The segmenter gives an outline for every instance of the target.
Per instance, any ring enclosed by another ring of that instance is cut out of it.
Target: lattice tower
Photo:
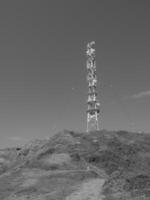
[[[87,44],[87,49],[86,53],[87,57],[87,63],[86,65],[87,69],[87,73],[88,91],[87,108],[87,132],[98,130],[99,130],[99,118],[100,108],[100,104],[97,99],[97,82],[96,65],[95,54],[95,50],[93,47],[93,45],[96,43],[93,41]]]

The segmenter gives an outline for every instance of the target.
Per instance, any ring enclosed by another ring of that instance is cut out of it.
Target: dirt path
[[[59,174],[71,173],[72,171],[72,173],[81,172],[86,172],[91,170],[87,170],[83,169],[85,170],[60,170],[52,171],[38,170],[27,170],[23,172],[22,171],[22,175],[25,177],[32,178],[39,178],[45,176],[53,175],[56,174],[56,175]],[[92,169],[91,171],[93,171]]]
[[[92,200],[103,200],[104,195],[103,197],[102,192],[102,187],[105,181],[104,179],[91,179],[93,180],[89,180],[89,181],[82,184],[80,189],[76,191],[67,197],[66,200],[87,200],[85,199]]]

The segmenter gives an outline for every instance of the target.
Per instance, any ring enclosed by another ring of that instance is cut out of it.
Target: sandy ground
[[[96,178],[98,179],[93,179],[89,180],[86,182],[82,183],[80,187],[78,189],[68,196],[67,196],[65,200],[103,200],[103,196],[104,197],[101,193],[102,193],[102,187],[105,181],[106,180],[102,179]],[[50,196],[51,194],[57,192],[55,191],[50,193],[49,193],[46,195],[38,195],[32,196],[24,195],[19,197],[14,195],[13,197],[13,195],[8,198],[4,199],[7,200],[39,200],[43,200],[50,199]],[[47,195],[49,196],[48,198],[46,197]]]
[[[67,197],[66,200],[102,200],[104,196],[101,194],[102,190],[102,187],[105,181],[104,179],[92,179],[87,182],[83,183],[80,189],[76,191]]]
[[[44,161],[50,164],[62,164],[62,163],[70,161],[70,157],[69,154],[63,153],[59,153],[61,154],[54,154],[44,159]]]
[[[24,187],[30,187],[36,185],[38,181],[38,179],[35,179],[31,178],[26,180],[25,180],[21,186]]]

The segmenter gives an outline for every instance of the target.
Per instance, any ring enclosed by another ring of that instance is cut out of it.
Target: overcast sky
[[[86,105],[87,93],[86,70],[86,59],[85,52],[87,42],[95,40],[96,44],[96,54],[99,98],[101,103],[101,109],[100,128],[104,128],[110,130],[117,130],[122,129],[136,131],[143,131],[150,132],[150,5],[149,0],[60,0],[2,0],[0,3],[0,147],[9,146],[26,143],[29,140],[36,138],[44,138],[64,129],[79,131],[86,131]]]

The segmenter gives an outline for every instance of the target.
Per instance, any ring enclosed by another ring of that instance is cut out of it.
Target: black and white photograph
[[[150,1],[146,0],[0,0],[0,200],[150,200]]]

